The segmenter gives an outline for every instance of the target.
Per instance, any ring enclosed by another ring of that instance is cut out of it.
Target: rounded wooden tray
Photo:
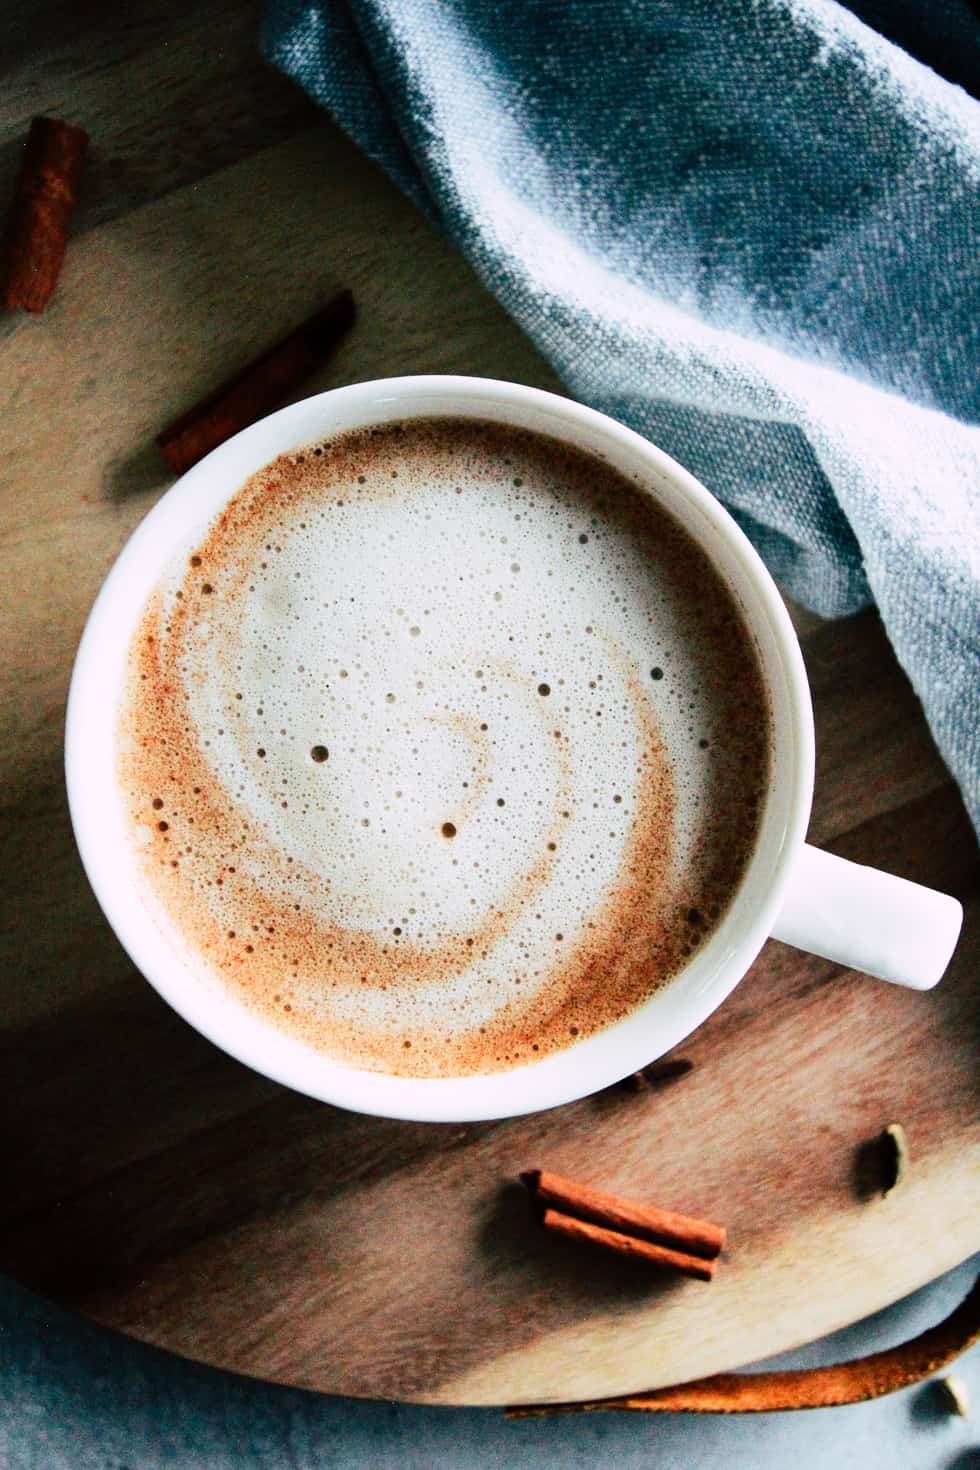
[[[961,804],[875,616],[807,628],[804,643],[817,712],[818,772],[811,841],[969,897],[972,911],[949,977],[930,995],[896,990],[771,943],[733,997],[683,1048],[695,1070],[669,1086],[633,1093],[617,1089],[535,1118],[471,1127],[413,1125],[352,1116],[292,1094],[243,1069],[188,1029],[132,970],[90,896],[72,842],[60,775],[61,722],[71,659],[87,607],[123,539],[166,483],[151,437],[164,422],[325,299],[341,275],[359,297],[361,321],[334,366],[308,387],[403,371],[474,371],[555,386],[546,368],[451,253],[330,128],[301,137],[92,231],[74,243],[57,300],[41,320],[14,323],[0,343],[0,375],[17,390],[5,420],[4,606],[0,607],[3,956],[0,1025],[4,1189],[0,1195],[0,1270],[95,1319],[203,1362],[318,1390],[450,1403],[518,1402],[618,1394],[738,1366],[849,1322],[893,1300],[980,1248],[980,1144],[975,1093],[979,1004],[975,844]],[[516,1174],[536,1164],[727,1224],[731,1245],[714,1284],[657,1279],[544,1239],[532,1226]],[[883,1201],[861,1169],[861,1145],[893,1120],[907,1128],[913,1160],[909,1181]]]

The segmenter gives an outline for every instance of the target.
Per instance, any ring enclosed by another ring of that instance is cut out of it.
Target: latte
[[[461,1076],[505,1070],[568,1047],[629,1014],[680,973],[727,912],[753,849],[769,777],[771,721],[756,649],[732,595],[699,547],[647,493],[597,458],[534,432],[448,417],[360,429],[281,457],[249,480],[150,595],[132,645],[118,725],[118,772],[146,902],[164,932],[179,939],[204,983],[221,985],[275,1028],[354,1066],[408,1076]]]

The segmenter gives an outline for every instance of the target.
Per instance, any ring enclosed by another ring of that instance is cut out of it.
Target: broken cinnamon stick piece
[[[71,218],[89,138],[86,130],[58,119],[38,116],[31,120],[15,190],[8,212],[0,254],[0,303],[4,308],[43,312],[55,288],[65,254]]]
[[[695,1067],[692,1060],[684,1058],[678,1058],[651,1064],[637,1072],[628,1075],[613,1086],[621,1090],[632,1092],[641,1092],[687,1075]]]
[[[588,1221],[573,1217],[550,1208],[545,1210],[543,1222],[545,1229],[569,1239],[595,1246],[623,1257],[638,1260],[653,1266],[673,1270],[681,1274],[707,1281],[713,1280],[718,1260],[707,1260],[658,1245],[647,1240],[608,1229]]]
[[[355,305],[351,291],[341,291],[320,311],[163,430],[156,441],[171,468],[180,475],[230,437],[241,431],[276,407],[298,387],[302,381],[327,360],[355,321]]]
[[[726,1231],[722,1226],[596,1190],[588,1186],[544,1170],[533,1170],[522,1174],[521,1178],[535,1200],[545,1206],[616,1232],[620,1232],[708,1260],[716,1258],[725,1247]]]

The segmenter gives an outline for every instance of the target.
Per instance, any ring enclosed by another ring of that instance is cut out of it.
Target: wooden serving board
[[[204,8],[178,4],[164,39],[149,0],[129,9],[123,36],[96,15],[101,65],[86,66],[78,35],[35,57],[36,36],[68,24],[56,0],[41,0],[46,22],[21,36],[0,122],[0,177],[9,178],[26,115],[41,107],[86,123],[97,137],[88,196],[56,301],[45,317],[0,323],[0,381],[4,386],[0,638],[0,1135],[0,1270],[99,1321],[201,1361],[313,1389],[449,1403],[515,1402],[617,1394],[738,1366],[833,1329],[886,1304],[980,1248],[980,1140],[975,1093],[980,1009],[975,844],[959,798],[930,740],[917,703],[872,613],[832,626],[800,618],[817,711],[818,774],[811,840],[971,899],[966,933],[948,979],[931,995],[902,992],[771,943],[733,997],[683,1048],[696,1064],[690,1076],[654,1092],[611,1092],[534,1118],[479,1126],[416,1125],[359,1118],[293,1095],[242,1068],[188,1029],[133,971],[88,892],[71,837],[61,778],[62,719],[70,664],[86,611],[123,540],[168,483],[151,438],[163,423],[345,283],[356,291],[362,320],[336,360],[307,390],[397,372],[466,371],[557,387],[547,368],[462,264],[349,142],[250,57],[247,12],[226,7],[223,47],[208,52]],[[713,1285],[657,1279],[544,1240],[531,1226],[516,1173],[536,1163],[729,1225],[731,1248]],[[893,1119],[905,1124],[914,1158],[910,1180],[887,1201],[866,1195],[859,1146]]]

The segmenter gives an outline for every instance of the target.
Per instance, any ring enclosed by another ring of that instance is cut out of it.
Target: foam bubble
[[[241,1001],[292,1034],[357,1064],[416,1076],[498,1070],[570,1045],[627,1013],[680,969],[729,904],[753,840],[768,769],[768,715],[756,656],[732,600],[691,540],[646,497],[598,460],[529,433],[466,421],[435,420],[355,432],[275,462],[240,489],[201,545],[182,555],[150,598],[132,647],[128,690],[120,721],[120,775],[149,899]]]

